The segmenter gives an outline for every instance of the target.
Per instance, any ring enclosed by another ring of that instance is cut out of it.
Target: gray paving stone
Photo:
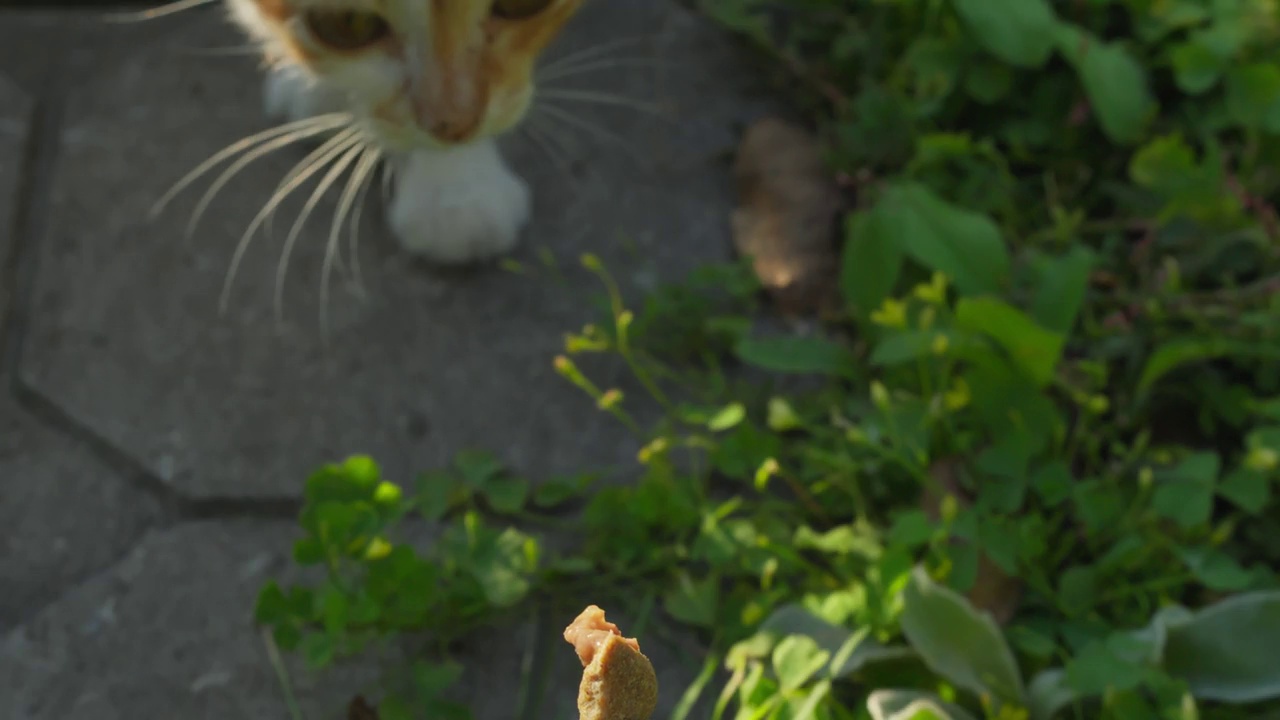
[[[111,571],[93,579],[48,608],[25,626],[0,637],[0,716],[8,720],[124,720],[181,718],[185,720],[265,720],[289,717],[281,689],[260,634],[252,625],[251,609],[258,590],[267,579],[289,576],[287,553],[294,530],[286,524],[195,523],[152,534]],[[486,629],[465,640],[453,655],[466,669],[456,697],[471,709],[478,720],[506,720],[520,716],[518,691],[535,634],[526,626]],[[373,663],[353,662],[319,674],[308,671],[292,658],[285,664],[304,719],[313,720],[341,719],[347,703],[359,692],[375,700],[378,672]],[[555,671],[530,688],[533,698],[540,691],[543,702],[535,717],[572,720],[580,669],[569,646],[553,637],[549,656]],[[658,717],[671,709],[691,677],[666,644],[642,634],[642,646],[659,671],[664,693]]]
[[[251,622],[252,605],[261,583],[281,570],[291,535],[289,527],[228,523],[184,526],[148,536],[129,556],[111,570],[53,604],[31,622],[0,639],[0,716],[10,720],[119,720],[160,719],[208,720],[288,718],[283,698],[261,637]],[[293,672],[299,698],[311,719],[331,718],[369,677],[350,671],[343,682],[316,683],[302,673]]]
[[[52,601],[73,584],[106,567],[123,555],[162,514],[155,500],[129,484],[68,439],[30,418],[8,396],[0,396],[0,589],[0,631],[13,627],[18,620],[35,612],[43,602]]]
[[[736,125],[759,111],[742,87],[750,81],[723,35],[675,4],[642,0],[596,0],[574,24],[561,52],[621,37],[650,38],[617,54],[660,58],[666,69],[632,67],[581,78],[583,86],[664,104],[674,123],[608,106],[584,106],[584,118],[625,141],[625,150],[564,125],[556,131],[571,142],[569,164],[586,171],[573,181],[523,136],[512,141],[511,156],[536,187],[535,225],[516,259],[538,269],[544,247],[566,264],[562,282],[545,270],[519,276],[496,269],[458,274],[429,271],[399,255],[380,221],[370,219],[360,245],[368,301],[338,286],[331,303],[331,344],[325,345],[318,326],[319,277],[332,202],[324,202],[294,256],[283,294],[284,324],[273,318],[272,298],[281,243],[300,202],[282,209],[274,237],[259,237],[244,260],[228,314],[218,316],[218,297],[236,240],[301,149],[262,162],[228,186],[190,241],[183,228],[201,187],[152,223],[147,209],[184,172],[228,142],[267,126],[259,109],[259,82],[253,58],[194,56],[190,48],[237,45],[238,37],[208,15],[172,21],[159,41],[144,41],[126,26],[96,37],[107,58],[130,46],[134,54],[84,74],[70,97],[51,204],[52,226],[44,242],[35,318],[22,368],[25,377],[73,414],[187,494],[202,496],[293,494],[315,464],[355,452],[373,453],[397,477],[445,463],[459,448],[489,447],[535,477],[596,464],[632,461],[636,443],[551,371],[551,359],[561,348],[562,334],[593,318],[587,304],[599,287],[575,262],[586,250],[598,253],[634,294],[708,260],[727,257],[731,189],[722,156],[731,149]]]
[[[160,512],[154,501],[125,483],[68,438],[40,424],[22,411],[10,397],[9,378],[0,366],[0,589],[0,630],[12,627],[19,619],[37,610],[40,603],[53,599],[69,585],[107,565],[123,554]],[[8,268],[14,249],[14,213],[31,103],[30,99],[16,84],[0,74],[0,268]],[[0,274],[0,328],[8,318],[12,287]]]

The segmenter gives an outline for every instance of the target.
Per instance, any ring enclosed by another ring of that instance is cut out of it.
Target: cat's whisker
[[[296,175],[291,182],[278,188],[259,211],[240,238],[224,281],[219,303],[220,312],[225,313],[229,304],[230,292],[240,265],[253,237],[267,219],[278,207],[286,199],[313,175],[321,170],[329,160],[341,153],[346,146],[331,154],[325,163],[307,159],[299,162],[298,166],[306,165],[309,169]],[[358,131],[353,130],[343,133],[351,144],[361,142]]]
[[[219,1],[217,0],[177,0],[177,1],[146,10],[126,12],[118,12],[108,13],[103,16],[104,22],[117,23],[136,23],[164,17]]]
[[[611,51],[617,50],[630,45],[651,41],[655,39],[652,35],[617,39],[589,46],[556,58],[550,61],[540,68],[540,72],[550,72],[562,67],[594,59]]]
[[[343,191],[332,221],[321,273],[320,304],[320,321],[322,335],[327,343],[330,331],[329,314],[329,292],[331,272],[340,260],[339,240],[343,224],[368,181],[381,156],[381,152],[372,146],[363,149]]]
[[[357,128],[349,128],[340,132],[312,151],[291,169],[277,185],[277,189],[292,183],[296,177],[312,168],[313,164],[326,165],[348,148],[352,140],[362,132]],[[275,217],[274,213],[267,217],[265,224],[265,231],[268,236],[273,236],[275,231]]]
[[[313,191],[297,217],[285,241],[277,267],[273,305],[277,325],[282,327],[284,322],[283,303],[284,289],[291,257],[297,241],[306,223],[323,197],[351,165],[366,150],[364,138],[358,138],[353,146],[348,144],[329,170],[322,178]]]
[[[159,215],[175,197],[201,177],[226,160],[259,144],[280,136],[316,128],[316,134],[335,127],[350,120],[350,116],[344,113],[336,113],[301,120],[259,132],[232,143],[208,158],[190,171],[170,187],[151,208],[150,215],[152,219]]]
[[[588,58],[587,61],[564,67],[540,71],[535,74],[535,78],[539,83],[554,80],[558,80],[600,70],[612,70],[625,68],[660,69],[673,67],[674,66],[656,58],[612,58],[596,59]]]
[[[565,176],[572,183],[577,183],[570,163],[559,153],[564,152],[564,148],[559,146],[548,130],[539,126],[537,122],[540,118],[532,114],[521,127],[522,131],[526,132],[531,141],[538,147]]]
[[[364,182],[355,201],[355,206],[351,214],[350,223],[349,246],[349,261],[351,265],[352,281],[362,299],[368,299],[364,284],[358,249],[360,235],[361,221],[369,190],[372,185],[373,174],[378,168],[379,162],[383,162],[382,170],[384,186],[390,173],[390,169],[380,152],[372,164],[369,176]]]
[[[624,138],[600,125],[577,116],[572,113],[550,103],[539,104],[539,110],[564,124],[586,132],[608,142],[615,144],[632,160],[638,164],[644,163]]]
[[[389,163],[384,169],[380,185],[381,200],[384,206],[390,203],[394,187],[394,174],[392,166]]]
[[[192,214],[186,229],[186,237],[191,238],[199,222],[217,196],[233,178],[253,162],[270,153],[308,137],[328,131],[329,128],[315,130],[301,131],[278,138],[262,145],[247,153],[225,169],[204,193]],[[307,158],[314,157],[314,153]]]
[[[651,114],[656,117],[670,120],[669,115],[661,106],[620,95],[592,91],[555,88],[539,89],[538,93],[547,99],[624,107],[630,109]]]

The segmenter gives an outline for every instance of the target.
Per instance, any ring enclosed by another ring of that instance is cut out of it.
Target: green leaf
[[[965,23],[974,39],[993,55],[1011,65],[1036,69],[1043,65],[1053,51],[1057,20],[1048,0],[952,0],[957,13]]]
[[[871,663],[914,657],[916,652],[907,647],[883,645],[865,632],[856,633],[826,621],[799,604],[789,604],[778,608],[761,624],[756,637],[763,647],[770,648],[783,638],[792,635],[803,635],[811,638],[833,658],[829,676],[836,679],[849,676]]]
[[[939,337],[947,338],[947,343],[951,343],[948,333],[935,331],[905,330],[889,334],[877,344],[869,359],[872,364],[878,366],[893,366],[931,355],[934,344]]]
[[[1028,687],[1028,709],[1032,720],[1050,720],[1062,709],[1075,702],[1078,698],[1077,694],[1067,683],[1066,673],[1063,669],[1052,668],[1040,672],[1032,680]]]
[[[973,720],[973,716],[960,707],[942,700],[933,694],[910,690],[876,690],[868,696],[866,706],[872,720]]]
[[[443,472],[431,472],[422,474],[418,479],[417,486],[418,490],[417,501],[421,514],[429,521],[438,521],[451,509],[454,492],[457,486],[453,476]]]
[[[1183,190],[1188,178],[1195,175],[1199,167],[1195,153],[1181,134],[1174,133],[1153,138],[1134,153],[1129,166],[1129,176],[1139,186],[1159,192],[1166,196],[1172,196]]]
[[[418,720],[408,703],[403,699],[393,695],[388,695],[379,705],[377,709],[379,720]]]
[[[326,667],[334,661],[337,650],[337,641],[331,636],[320,633],[312,633],[303,638],[301,645],[302,652],[307,662],[312,669],[318,669]]]
[[[1072,492],[1077,514],[1091,535],[1106,530],[1124,513],[1124,497],[1122,492],[1112,484],[1098,479],[1090,479],[1076,483]]]
[[[1097,599],[1097,572],[1090,566],[1074,566],[1067,569],[1061,576],[1059,580],[1059,595],[1058,600],[1067,616],[1082,616],[1094,607]]]
[[[350,602],[348,597],[340,588],[330,583],[320,598],[320,605],[322,621],[326,631],[331,634],[337,635],[347,626],[350,610]]]
[[[1160,482],[1152,499],[1152,507],[1159,514],[1175,522],[1184,528],[1189,529],[1208,523],[1211,517],[1214,488],[1220,468],[1220,459],[1216,453],[1201,452],[1192,455],[1185,459]]]
[[[485,484],[482,491],[492,508],[497,512],[509,514],[519,512],[524,506],[529,494],[529,483],[524,479],[501,475],[490,478]]]
[[[836,342],[816,337],[763,339],[743,338],[736,347],[736,355],[745,363],[768,370],[785,373],[838,375],[849,371],[856,359],[848,348]]]
[[[1137,389],[1139,394],[1145,394],[1163,377],[1174,370],[1186,365],[1227,357],[1260,360],[1280,360],[1280,346],[1244,342],[1223,338],[1205,338],[1185,337],[1170,341],[1162,345],[1149,357],[1139,378]]]
[[[1225,64],[1224,59],[1200,38],[1193,36],[1189,40],[1175,45],[1170,52],[1170,60],[1174,70],[1175,82],[1183,92],[1192,95],[1201,94],[1211,89],[1220,80]]]
[[[273,639],[280,649],[289,652],[296,650],[302,642],[302,634],[297,622],[290,622],[275,625],[272,631],[272,635]]]
[[[1120,655],[1109,642],[1102,640],[1093,640],[1086,644],[1068,664],[1066,668],[1066,681],[1068,686],[1081,696],[1099,695],[1109,690],[1123,690],[1135,687],[1140,684],[1145,674],[1145,669],[1142,665]]]
[[[342,470],[352,482],[362,487],[369,488],[375,487],[380,479],[380,469],[377,463],[370,456],[358,455],[349,458],[342,464]]]
[[[921,510],[908,510],[896,514],[890,531],[889,538],[890,543],[907,547],[913,549],[927,543],[938,532],[938,526]]]
[[[273,625],[282,621],[289,616],[289,608],[285,596],[278,584],[274,581],[269,581],[260,591],[255,605],[254,616],[257,623],[267,625]]]
[[[744,404],[736,402],[726,406],[708,421],[707,428],[713,432],[721,432],[729,430],[738,425],[746,419],[746,410]]]
[[[533,492],[533,503],[541,508],[555,508],[582,496],[586,488],[593,479],[589,474],[571,481],[565,480],[552,480],[539,484]]]
[[[481,538],[470,561],[468,569],[484,591],[485,598],[492,606],[501,608],[513,606],[527,595],[531,586],[529,574],[534,568],[530,558],[531,550],[536,551],[536,543],[531,547],[532,539],[511,527],[500,534]]]
[[[718,579],[714,576],[710,576],[700,581],[694,581],[687,575],[681,574],[675,587],[671,588],[664,597],[664,607],[671,616],[682,622],[701,627],[715,627],[719,600],[719,590]]]
[[[969,96],[980,103],[991,105],[996,103],[1008,96],[1013,87],[1013,73],[1007,65],[987,59],[982,59],[971,62],[964,76],[964,87]]]
[[[293,548],[293,557],[295,562],[301,566],[309,566],[324,563],[327,557],[324,545],[316,537],[304,537],[296,541]]]
[[[790,635],[779,642],[772,652],[772,663],[783,692],[790,692],[803,686],[829,662],[831,653],[823,649],[811,638],[801,635]]]
[[[1156,114],[1157,104],[1151,92],[1144,68],[1125,48],[1116,43],[1105,43],[1078,28],[1062,24],[1058,37],[1058,46],[1061,53],[1075,68],[1090,102],[1091,108],[1105,134],[1115,143],[1125,145],[1134,144],[1140,140],[1149,122]]]
[[[903,246],[898,238],[886,230],[883,214],[874,208],[870,211],[851,213],[846,220],[844,247],[842,257],[841,286],[845,301],[859,312],[864,318],[876,309],[892,292],[900,276],[904,261]]]
[[[1031,315],[1038,324],[1050,331],[1067,336],[1074,327],[1089,284],[1089,278],[1095,262],[1095,254],[1086,247],[1076,246],[1060,257],[1043,257],[1036,268],[1036,288],[1030,310]]]
[[[878,557],[883,549],[875,536],[867,532],[864,527],[857,527],[851,523],[830,529],[820,534],[807,525],[803,525],[796,529],[791,542],[796,549],[814,549],[833,554],[857,554],[870,558]]]
[[[1168,624],[1163,666],[1170,675],[1185,682],[1198,700],[1247,703],[1280,697],[1280,663],[1276,663],[1276,648],[1280,646],[1280,591],[1246,593],[1226,599],[1197,612],[1189,620]]]
[[[454,463],[465,482],[472,488],[478,490],[482,489],[488,481],[499,475],[504,469],[503,463],[496,456],[489,452],[476,450],[464,450],[457,454]]]
[[[1008,251],[997,225],[987,216],[950,203],[939,197],[925,186],[914,182],[901,182],[889,185],[877,206],[877,212],[883,212],[883,231],[890,234],[892,241],[923,265],[946,275],[963,294],[1000,293],[1007,281],[1011,265]]]
[[[1240,565],[1234,558],[1218,549],[1209,547],[1184,548],[1179,553],[1190,571],[1208,589],[1216,591],[1239,591],[1248,588],[1253,582],[1253,574]]]
[[[930,668],[953,683],[979,694],[989,693],[1004,700],[1020,704],[1025,698],[1019,668],[997,624],[988,613],[978,611],[964,597],[933,581],[922,567],[917,566],[903,592],[903,607],[901,621],[903,633]]]
[[[1248,513],[1258,515],[1268,506],[1271,496],[1271,480],[1265,472],[1244,467],[1238,467],[1229,473],[1218,486],[1218,493]]]
[[[454,686],[461,677],[464,669],[462,665],[454,661],[447,661],[439,663],[429,663],[422,661],[416,661],[413,666],[413,679],[414,687],[420,699],[427,701],[439,699],[447,690]]]
[[[1225,95],[1228,110],[1237,123],[1253,128],[1280,129],[1280,78],[1280,66],[1270,63],[1253,63],[1230,68],[1225,79]]]
[[[1040,468],[1031,476],[1031,486],[1047,507],[1053,507],[1071,497],[1074,484],[1074,479],[1069,468],[1064,461],[1059,460],[1050,462]]]
[[[956,305],[956,321],[958,326],[971,332],[985,334],[993,339],[1008,352],[1013,363],[1024,371],[1038,387],[1043,387],[1051,381],[1065,345],[1065,336],[1045,329],[1019,310],[998,299],[990,297],[962,298]]]

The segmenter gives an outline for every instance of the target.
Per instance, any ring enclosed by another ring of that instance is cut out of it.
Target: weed
[[[637,480],[626,485],[516,480],[487,456],[470,455],[407,498],[381,484],[367,459],[324,471],[310,482],[297,559],[329,568],[325,585],[264,592],[258,611],[282,647],[299,647],[320,666],[379,637],[418,634],[443,642],[531,598],[588,593],[624,580],[635,597],[654,597],[667,616],[703,634],[713,660],[728,673],[712,715],[746,718],[1030,718],[1246,718],[1280,711],[1280,666],[1269,658],[1280,637],[1280,551],[1273,491],[1280,466],[1280,226],[1271,200],[1280,184],[1280,46],[1273,0],[859,0],[702,0],[702,8],[778,60],[777,68],[802,80],[796,100],[818,120],[833,169],[857,189],[858,205],[846,218],[842,278],[845,318],[818,336],[754,335],[754,285],[743,265],[711,268],[628,309],[600,261],[585,260],[606,287],[607,311],[601,321],[568,338],[557,370],[640,436]],[[655,428],[640,427],[619,389],[597,387],[575,360],[592,352],[619,355],[666,415]],[[428,559],[388,536],[395,521],[413,511],[449,525]],[[418,667],[419,683],[383,707],[431,708],[457,668],[442,660]],[[513,528],[552,523],[578,538],[572,552],[545,557],[538,539]],[[810,391],[743,380],[742,367],[820,379]],[[705,673],[687,697],[694,699],[714,678]]]

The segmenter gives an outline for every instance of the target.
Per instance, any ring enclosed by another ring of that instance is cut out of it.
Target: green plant
[[[619,599],[704,633],[710,659],[675,713],[683,720],[722,664],[730,676],[712,710],[714,720],[886,718],[1253,718],[1280,711],[1280,680],[1263,649],[1280,639],[1276,483],[1280,467],[1280,225],[1270,200],[1280,186],[1280,40],[1273,0],[857,0],[703,0],[702,9],[739,31],[804,82],[795,100],[812,113],[830,150],[832,171],[858,191],[846,220],[841,275],[844,316],[812,335],[755,333],[758,288],[746,264],[706,268],[681,285],[659,289],[632,308],[598,259],[583,260],[606,288],[600,320],[567,337],[557,371],[636,435],[639,463],[626,482],[524,482],[484,455],[468,454],[444,474],[428,474],[408,499],[383,486],[364,459],[312,478],[297,559],[329,570],[322,585],[264,591],[258,612],[282,644],[322,661],[386,637],[431,638],[430,677],[446,677],[448,640],[520,603],[630,587]],[[390,537],[395,521],[417,511],[448,529],[427,557]],[[633,371],[629,388],[598,387],[585,369],[592,354],[613,354]],[[388,706],[428,714],[442,701],[439,682],[398,692]],[[571,553],[546,559],[529,527],[554,527],[579,539]],[[633,392],[664,409],[656,427],[638,423]],[[432,592],[415,593],[425,572]]]

